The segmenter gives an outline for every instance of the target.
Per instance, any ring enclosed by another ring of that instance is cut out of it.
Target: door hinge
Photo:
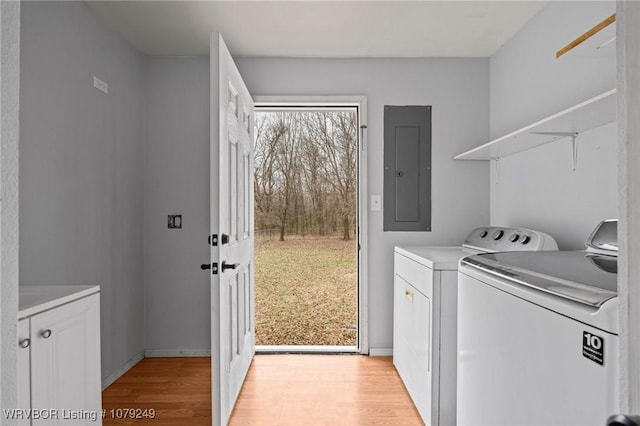
[[[208,237],[208,241],[209,245],[214,246],[218,246],[219,242],[219,239],[218,234],[213,234]],[[229,235],[225,234],[222,234],[221,237],[222,241],[222,245],[227,244],[229,241]]]

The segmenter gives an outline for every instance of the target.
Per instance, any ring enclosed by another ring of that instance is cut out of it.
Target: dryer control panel
[[[463,247],[486,252],[517,251],[527,251],[558,250],[557,242],[548,234],[542,232],[524,228],[498,227],[489,226],[474,229],[468,236],[463,244]]]

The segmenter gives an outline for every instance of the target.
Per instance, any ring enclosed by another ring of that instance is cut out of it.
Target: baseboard
[[[144,351],[144,356],[149,358],[162,357],[202,357],[211,356],[211,349],[148,349]]]
[[[391,348],[370,348],[369,351],[369,355],[372,356],[392,356],[393,354],[393,349]]]
[[[144,358],[144,352],[140,352],[133,357],[122,366],[110,375],[103,381],[102,388],[103,391],[138,363]]]

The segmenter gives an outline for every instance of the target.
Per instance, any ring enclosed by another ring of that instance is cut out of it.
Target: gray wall
[[[23,2],[22,9],[20,149],[20,284],[28,285],[100,284],[101,288],[102,375],[105,379],[144,349],[143,302],[143,170],[144,92],[144,59],[94,15],[83,2]],[[92,87],[94,75],[109,83],[110,94],[106,95]]]
[[[484,162],[462,162],[452,160],[453,156],[475,145],[477,138],[488,138],[489,69],[487,59],[364,59],[352,60],[242,58],[236,61],[243,77],[252,95],[367,95],[368,111],[368,194],[382,194],[383,182],[383,105],[433,105],[432,122],[432,232],[383,232],[382,212],[369,212],[369,226],[367,230],[369,239],[369,343],[371,348],[392,348],[392,319],[393,247],[399,244],[430,245],[460,245],[471,228],[489,223],[488,186],[488,164]]]
[[[555,52],[594,25],[615,12],[615,2],[548,2],[550,3],[504,46],[490,58],[490,131],[493,138],[531,123],[615,87],[616,81],[615,58],[615,46],[611,45],[605,53],[585,55],[574,51],[556,60]],[[523,226],[546,231],[556,238],[561,249],[581,249],[588,234],[601,219],[617,217],[616,126],[612,124],[579,135],[578,170],[572,171],[570,139],[566,139],[499,160],[498,173],[493,161],[491,168],[491,224]]]
[[[164,350],[196,354],[210,352],[210,274],[199,269],[200,264],[209,262],[209,250],[207,239],[209,224],[209,58],[184,58],[148,58],[146,64],[146,100],[145,175],[145,252],[146,332],[146,349],[155,351]],[[167,214],[182,214],[183,229],[167,229]]]
[[[392,347],[392,318],[393,246],[399,244],[440,245],[459,245],[471,228],[489,223],[488,164],[483,162],[461,162],[452,160],[453,156],[473,146],[477,139],[488,138],[488,59],[335,60],[252,59],[242,58],[236,61],[252,95],[366,95],[368,103],[369,194],[382,194],[383,178],[383,105],[433,105],[432,188],[432,233],[382,232],[382,212],[369,212],[369,242],[370,348],[388,348]],[[206,58],[154,58],[147,61],[147,105],[145,181],[145,268],[147,349],[192,352],[209,347],[209,298],[208,275],[198,269],[208,258],[207,240],[209,207],[208,186],[208,64]],[[183,214],[184,230],[167,230],[166,214]]]

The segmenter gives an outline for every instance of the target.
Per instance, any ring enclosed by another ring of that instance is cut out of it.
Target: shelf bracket
[[[577,167],[577,158],[578,148],[577,144],[578,132],[531,132],[529,133],[534,134],[556,136],[560,139],[566,137],[570,137],[572,141],[572,161],[573,171],[575,171]]]
[[[575,171],[577,167],[577,163],[578,149],[577,143],[578,133],[575,133],[571,136],[572,140],[572,155],[573,171]]]

